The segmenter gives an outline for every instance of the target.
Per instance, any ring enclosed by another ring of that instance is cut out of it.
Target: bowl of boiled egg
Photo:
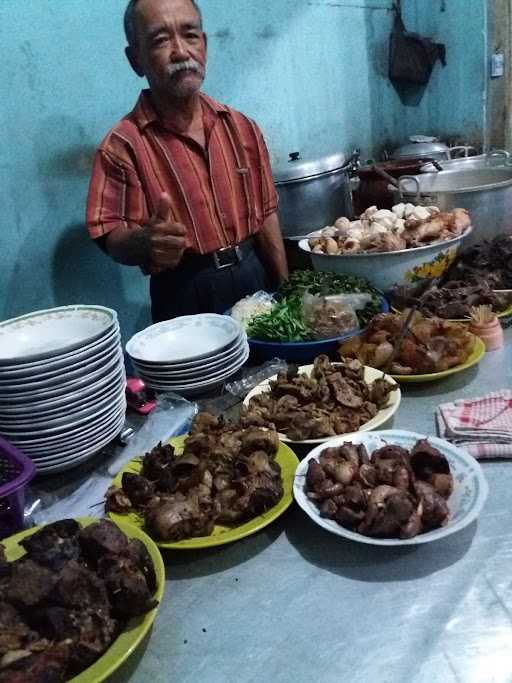
[[[385,293],[397,285],[410,284],[424,279],[440,277],[453,261],[462,241],[472,231],[470,215],[465,209],[457,208],[445,213],[435,206],[422,206],[402,203],[393,206],[391,210],[369,207],[356,221],[340,216],[333,225],[309,234],[299,242],[299,247],[310,254],[314,270],[342,273],[364,277]]]

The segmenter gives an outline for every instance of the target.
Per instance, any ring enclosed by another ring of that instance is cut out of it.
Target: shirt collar
[[[149,124],[160,121],[158,115],[152,103],[149,89],[146,89],[141,92],[135,107],[130,115],[134,120],[138,127],[143,131]],[[200,93],[201,101],[213,112],[220,114],[229,114],[229,108],[203,93]]]

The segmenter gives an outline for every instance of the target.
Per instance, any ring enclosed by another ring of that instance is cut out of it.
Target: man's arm
[[[265,219],[261,230],[255,237],[261,259],[273,278],[278,287],[288,276],[288,268],[284,245],[277,212],[274,212]]]
[[[137,265],[145,267],[151,273],[156,273],[164,269],[177,267],[186,246],[185,227],[172,220],[171,210],[169,197],[164,193],[161,197],[156,213],[145,226],[135,225],[129,228],[121,225],[110,231],[105,237],[105,248],[109,255],[115,260],[126,265]]]

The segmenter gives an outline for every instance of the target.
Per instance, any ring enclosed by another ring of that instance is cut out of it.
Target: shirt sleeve
[[[278,195],[275,186],[272,174],[270,158],[266,144],[261,131],[258,126],[254,124],[257,132],[257,136],[260,160],[263,212],[265,219],[277,210],[278,206]]]
[[[128,159],[123,157],[122,150],[114,150],[102,143],[95,156],[91,178],[87,203],[86,220],[90,237],[96,239],[107,234],[119,226],[129,228],[144,224],[147,220],[147,210],[145,198],[137,172]]]

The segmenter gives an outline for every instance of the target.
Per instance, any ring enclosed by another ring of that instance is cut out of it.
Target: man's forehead
[[[172,19],[178,20],[184,22],[200,25],[200,17],[196,9],[190,0],[139,0],[135,9],[135,14],[139,27],[149,28]]]

